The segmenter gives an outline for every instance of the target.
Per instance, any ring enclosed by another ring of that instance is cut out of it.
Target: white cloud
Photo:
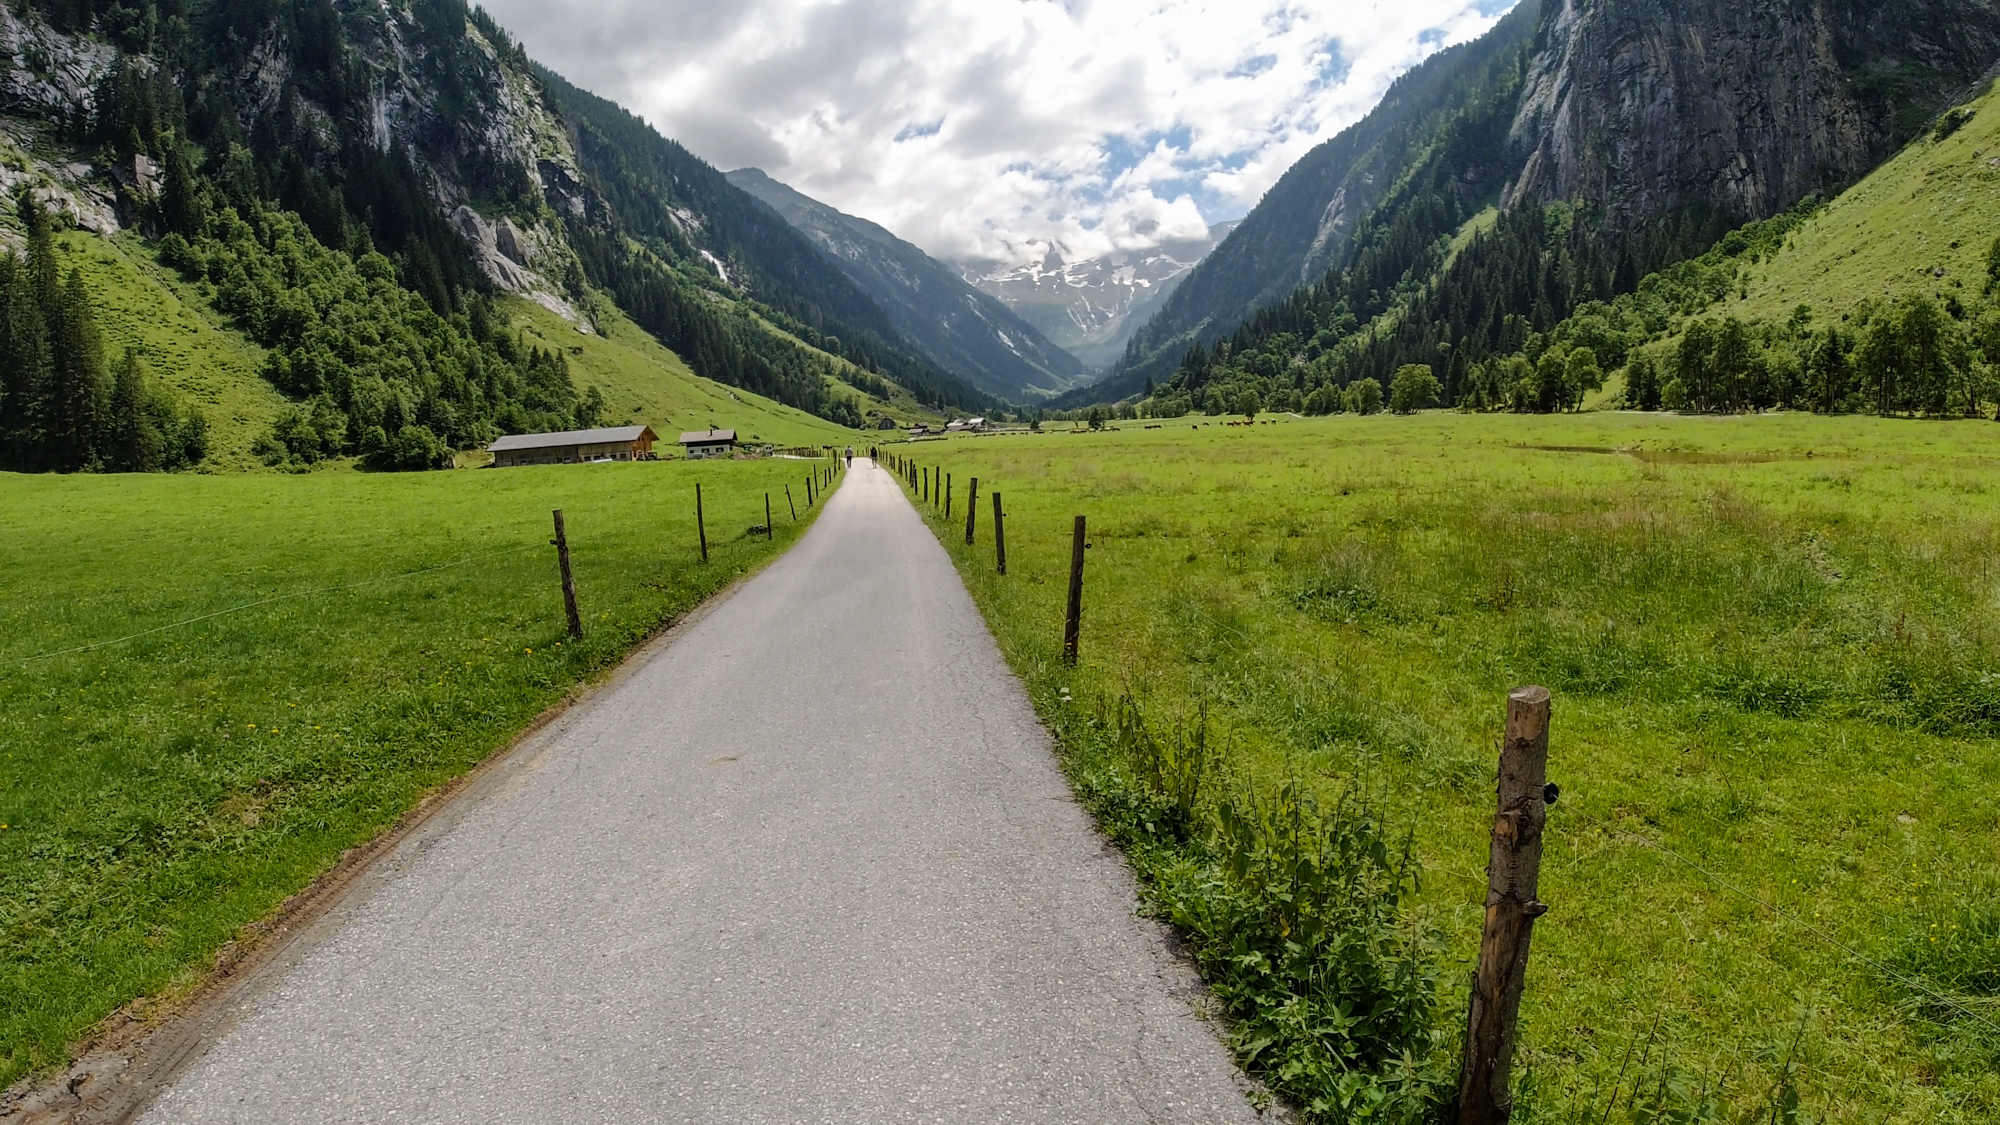
[[[486,0],[495,17],[523,39],[531,54],[571,80],[625,105],[721,169],[754,164],[809,195],[880,223],[942,258],[1026,260],[1056,244],[1071,259],[1202,233],[1206,223],[1241,216],[1298,157],[1368,111],[1395,77],[1438,48],[1474,38],[1498,19],[1506,0],[734,0]]]

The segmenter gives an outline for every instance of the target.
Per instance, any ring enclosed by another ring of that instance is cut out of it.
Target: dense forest
[[[1705,252],[1628,281],[1637,263],[1652,255],[1672,257],[1685,239],[1699,238],[1713,217],[1680,215],[1665,230],[1613,240],[1577,232],[1589,223],[1566,205],[1516,208],[1471,239],[1430,285],[1412,288],[1363,328],[1357,325],[1355,277],[1343,270],[1256,315],[1228,339],[1190,349],[1179,370],[1132,411],[1158,417],[1288,410],[1312,414],[1435,406],[1529,412],[1572,411],[1619,370],[1626,376],[1621,404],[1634,409],[1729,411],[1772,409],[1963,416],[1988,412],[2000,398],[2000,307],[1988,302],[1995,291],[1942,298],[1920,293],[1864,302],[1833,321],[1801,303],[1780,324],[1703,314],[1737,289],[1741,270],[1769,258],[1823,203],[1811,197],[1780,216],[1729,230]],[[1989,262],[1990,279],[2000,279],[2000,242]]]
[[[77,271],[60,276],[49,215],[25,193],[16,201],[26,236],[25,255],[0,255],[0,468],[18,471],[145,471],[180,468],[199,462],[207,453],[207,424],[199,409],[182,405],[170,391],[153,383],[138,355],[128,351],[109,367],[93,303]]]
[[[438,203],[440,170],[481,210],[559,232],[554,284],[581,307],[601,291],[704,375],[851,426],[863,423],[855,398],[833,390],[832,379],[886,397],[892,379],[925,403],[947,409],[985,409],[992,401],[906,350],[877,309],[779,218],[631,115],[538,69],[488,15],[457,0],[415,0],[407,12],[340,12],[330,0],[120,0],[110,5],[42,0],[21,13],[59,32],[109,41],[117,54],[93,92],[90,114],[55,122],[58,137],[116,168],[156,168],[156,182],[129,193],[134,222],[179,273],[269,353],[264,375],[294,403],[256,447],[268,463],[295,466],[350,455],[387,470],[433,467],[502,433],[588,426],[600,419],[597,391],[573,387],[564,356],[523,347],[495,311],[492,284]],[[6,463],[19,468],[172,468],[201,459],[200,418],[154,388],[104,398],[141,403],[162,452],[137,458],[114,452],[95,400],[67,373],[95,365],[67,342],[92,317],[67,286],[28,283],[55,373],[8,375]],[[584,182],[566,184],[577,204],[556,214],[522,162],[481,137],[481,123],[499,119],[508,82],[525,82],[555,110],[576,147]],[[422,155],[380,134],[375,112],[383,58],[412,68],[435,131]],[[104,384],[150,387],[135,356]],[[243,62],[268,43],[281,65],[248,73]],[[5,268],[39,279],[35,234],[25,261]],[[24,326],[8,344],[37,353]],[[33,320],[9,297],[10,324]]]

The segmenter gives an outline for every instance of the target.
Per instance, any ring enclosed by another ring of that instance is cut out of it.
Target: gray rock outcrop
[[[1871,170],[1941,105],[2000,57],[2000,6],[1986,0],[1798,0],[1548,0],[1509,141],[1523,168],[1507,199],[1588,200],[1618,224],[1686,205],[1710,205],[1736,217],[1767,217],[1813,192],[1837,189]]]

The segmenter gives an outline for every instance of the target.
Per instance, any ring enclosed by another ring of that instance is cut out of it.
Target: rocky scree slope
[[[1571,247],[1532,266],[1570,271],[1555,299],[1504,310],[1543,330],[1564,317],[1571,298],[1602,299],[1626,290],[1649,272],[1699,252],[1741,221],[1775,215],[1809,193],[1837,191],[1885,159],[2000,58],[2000,7],[1989,0],[1829,0],[1596,4],[1570,0],[1525,0],[1482,39],[1437,55],[1398,81],[1373,113],[1302,159],[1137,335],[1113,378],[1073,397],[1077,402],[1123,398],[1170,377],[1191,345],[1227,337],[1254,309],[1275,305],[1304,283],[1344,290],[1358,331],[1406,294],[1434,280],[1456,254],[1450,240],[1488,204],[1508,211],[1560,202],[1574,206],[1577,219],[1556,224]]]
[[[888,313],[899,332],[942,367],[957,372],[988,393],[1010,401],[1027,401],[1064,390],[1083,380],[1084,365],[999,301],[966,283],[957,272],[876,224],[842,212],[805,195],[752,167],[727,173],[728,182],[756,197],[817,245]]]

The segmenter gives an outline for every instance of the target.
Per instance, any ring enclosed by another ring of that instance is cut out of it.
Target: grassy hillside
[[[2000,230],[2000,90],[1991,88],[1965,107],[1971,118],[1941,139],[1927,137],[1912,144],[1804,224],[1772,259],[1749,269],[1738,293],[1718,303],[1715,310],[1747,318],[1782,320],[1799,304],[1811,304],[1821,315],[1846,313],[1864,299],[1898,298],[1914,291],[1969,301],[1984,290],[1988,251]]]
[[[61,258],[64,268],[77,267],[96,304],[108,352],[114,358],[129,346],[141,353],[155,377],[201,407],[211,426],[208,468],[241,469],[259,464],[249,451],[253,439],[267,432],[286,401],[259,373],[266,352],[227,324],[203,293],[158,264],[149,248],[135,234],[106,239],[84,232],[70,232],[61,237]]]
[[[695,375],[680,358],[606,302],[598,323],[599,333],[586,335],[538,304],[510,298],[503,309],[533,345],[567,352],[574,384],[581,390],[595,384],[607,398],[606,425],[648,423],[669,443],[681,429],[734,428],[747,440],[772,442],[781,446],[845,445],[853,440],[853,431],[793,407]]]
[[[204,972],[220,946],[438,786],[501,746],[539,712],[609,667],[658,626],[787,547],[812,519],[788,520],[781,498],[775,542],[745,530],[764,521],[764,492],[800,487],[799,461],[765,461],[529,467],[484,472],[0,476],[0,1085],[63,1061],[67,1045],[134,997],[168,997]],[[549,518],[564,508],[586,635],[567,637]],[[711,562],[699,562],[693,500],[694,482],[703,483]]]
[[[1985,1123],[2000,1116],[2000,701],[1991,687],[2000,649],[1990,610],[2000,557],[2000,430],[1989,423],[1798,415],[1729,418],[1631,414],[1427,415],[1340,417],[1241,427],[1185,420],[1115,433],[990,437],[896,447],[958,480],[961,506],[939,534],[1063,750],[1077,789],[1133,857],[1156,908],[1181,924],[1239,1027],[1238,1048],[1304,1102],[1352,1097],[1326,1052],[1376,1040],[1395,1012],[1414,1013],[1420,1032],[1397,1040],[1449,1084],[1482,917],[1496,741],[1509,688],[1541,682],[1556,694],[1549,776],[1563,787],[1550,822],[1523,1018],[1518,1121]],[[1394,891],[1393,863],[1338,882],[1360,860],[1267,837],[1246,853],[1223,804],[1289,825],[1286,785],[1341,812],[1334,833],[1376,831],[1391,857],[1412,832],[1423,875],[1394,927],[1355,922],[1353,903]],[[1426,932],[1441,943],[1427,963],[1442,991],[1429,1006],[1370,991],[1369,966],[1422,948]],[[1058,660],[1073,516],[1090,518],[1080,667]],[[1299,952],[1313,863],[1332,866],[1340,944]],[[977,545],[962,545],[966,478],[1005,495],[1008,576],[994,574],[990,504],[982,497]],[[1398,1052],[1359,1059],[1404,1092]],[[1130,695],[1151,738],[1120,731],[1120,702]]]
[[[191,283],[158,262],[150,245],[133,233],[109,239],[73,230],[60,237],[63,268],[78,268],[96,304],[109,355],[115,357],[128,347],[137,349],[158,379],[201,407],[211,424],[211,453],[205,469],[234,470],[261,467],[250,448],[288,403],[260,374],[266,353],[214,310],[206,283]],[[785,445],[848,444],[855,432],[795,408],[697,376],[677,356],[607,303],[601,316],[601,335],[585,335],[538,304],[508,297],[501,307],[532,345],[566,352],[578,390],[595,384],[607,396],[607,423],[645,422],[669,439],[681,429],[733,427],[750,439]],[[867,408],[887,408],[895,417],[934,417],[898,387],[895,401],[881,403],[844,384],[835,384]]]

